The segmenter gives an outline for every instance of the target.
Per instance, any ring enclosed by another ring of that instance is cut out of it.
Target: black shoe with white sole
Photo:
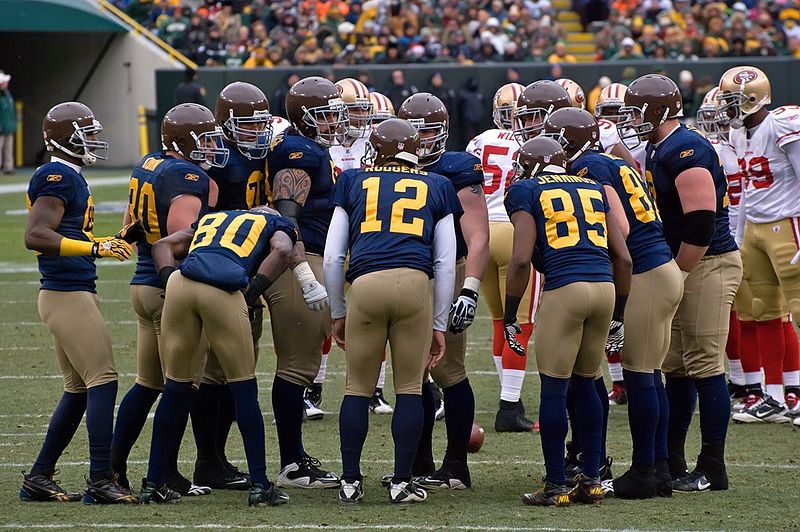
[[[705,474],[696,470],[683,477],[673,480],[672,484],[673,492],[688,493],[710,491],[711,485]]]
[[[156,504],[173,503],[177,503],[181,498],[180,494],[172,490],[165,485],[159,487],[143,478],[142,484],[142,488],[139,495],[139,502],[142,504],[148,504],[152,503]]]
[[[222,462],[215,460],[196,460],[193,478],[194,484],[198,486],[206,486],[212,489],[229,490],[236,490],[241,491],[248,490],[251,486],[250,480],[247,474],[240,471],[234,466],[226,461]]]
[[[791,421],[785,404],[780,403],[770,396],[766,395],[749,408],[741,412],[733,414],[732,419],[738,423],[787,423]]]
[[[338,496],[339,503],[345,505],[350,505],[357,504],[363,497],[363,480],[361,479],[350,481],[342,479]]]
[[[77,492],[70,492],[64,489],[53,477],[59,472],[56,470],[46,474],[25,474],[23,471],[23,483],[19,494],[20,500],[27,502],[75,502],[81,500],[81,494]]]
[[[393,413],[393,408],[385,398],[383,394],[382,388],[376,388],[376,389],[370,401],[369,407],[372,412],[376,414],[386,415]]]
[[[395,481],[393,480],[388,487],[390,502],[393,504],[400,504],[417,503],[425,501],[427,497],[427,491],[421,487],[413,480],[405,481]]]
[[[331,489],[340,487],[340,480],[338,476],[332,472],[328,471],[323,471],[319,468],[320,464],[319,460],[309,456],[305,456],[298,462],[289,464],[281,469],[277,483],[281,487],[290,487],[310,489]]]
[[[273,483],[271,483],[269,488],[265,488],[259,484],[255,484],[249,489],[248,500],[248,505],[253,507],[274,506],[281,505],[287,503],[289,499],[288,494],[282,490]]]
[[[430,475],[416,479],[416,484],[425,489],[442,489],[459,490],[468,489],[471,485],[471,479],[468,468],[464,467],[457,468],[458,472],[453,470],[457,469],[444,466]]]

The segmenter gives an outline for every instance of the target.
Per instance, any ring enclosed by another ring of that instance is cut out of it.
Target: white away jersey
[[[483,187],[488,210],[489,222],[510,221],[504,205],[504,197],[514,172],[513,161],[520,146],[511,130],[490,129],[472,139],[468,145],[465,151],[476,156],[480,159],[484,175],[484,183]]]
[[[361,160],[365,153],[366,149],[367,138],[355,138],[351,146],[338,145],[329,147],[329,152],[332,160],[337,169],[337,173],[346,170],[361,167]]]
[[[739,170],[739,166],[736,155],[728,143],[723,143],[718,140],[709,140],[718,155],[727,179],[729,202],[728,209],[731,234],[736,237],[739,212],[739,205],[741,200],[742,190],[742,176]]]
[[[788,144],[800,140],[800,106],[793,105],[778,108],[770,112],[748,140],[746,128],[732,129],[730,133],[731,146],[735,152],[745,185],[745,206],[747,220],[754,223],[766,223],[788,218],[800,216],[800,176],[796,175],[787,155],[782,148]]]
[[[600,143],[603,149],[608,154],[612,148],[621,142],[621,140],[616,125],[612,122],[606,119],[597,119],[600,138]]]
[[[273,129],[272,134],[272,139],[277,138],[281,134],[287,129],[289,128],[290,124],[288,120],[279,116],[273,115],[270,123]]]

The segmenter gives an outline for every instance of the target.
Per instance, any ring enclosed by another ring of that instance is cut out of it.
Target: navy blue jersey
[[[311,178],[311,189],[297,221],[300,234],[307,252],[323,255],[327,233],[333,210],[330,204],[330,197],[336,178],[335,167],[330,157],[328,150],[311,140],[296,133],[286,133],[274,143],[268,158],[268,185],[271,192],[276,172],[286,168],[303,169]]]
[[[634,274],[646,272],[672,260],[672,253],[664,238],[663,230],[658,211],[644,181],[637,171],[631,167],[621,158],[599,151],[589,151],[571,164],[571,171],[576,175],[593,179],[601,184],[613,187],[621,201],[630,229],[626,242],[632,259]]]
[[[684,224],[684,214],[675,183],[677,176],[684,171],[696,167],[706,168],[711,174],[716,188],[716,229],[706,255],[716,255],[736,250],[737,246],[730,232],[728,212],[727,180],[716,151],[707,139],[697,130],[681,125],[656,148],[649,143],[647,149],[646,175],[663,221],[665,237],[673,253],[677,255],[682,239]]]
[[[456,192],[472,185],[478,185],[483,188],[484,176],[480,159],[472,154],[463,152],[445,151],[440,159],[434,163],[425,167],[425,170],[445,177],[450,181]],[[456,224],[457,258],[465,257],[467,253],[467,247],[461,229],[460,224]]]
[[[578,176],[555,174],[541,174],[534,178],[516,182],[508,189],[505,204],[509,216],[521,210],[531,215],[535,221],[537,237],[535,254],[539,255],[542,270],[545,280],[543,290],[552,290],[576,282],[613,282],[611,263],[608,252],[606,218],[609,207],[602,186],[596,181]]]
[[[64,214],[55,232],[65,237],[81,241],[92,241],[94,225],[94,205],[88,185],[81,174],[65,164],[58,162],[48,162],[37,169],[30,180],[27,195],[27,203],[29,210],[37,199],[44,196],[56,197],[64,202]],[[95,292],[96,269],[93,256],[62,257],[42,254],[38,254],[38,267],[42,277],[40,281],[43,289],[59,291],[86,291]]]
[[[332,205],[342,207],[349,215],[349,242],[350,256],[346,278],[351,283],[359,276],[372,272],[395,268],[411,268],[426,272],[429,277],[433,277],[433,258],[432,247],[435,227],[438,221],[450,214],[460,216],[462,209],[457,197],[448,180],[437,174],[401,166],[387,166],[362,169],[348,169],[340,175],[332,197]]]
[[[201,201],[201,208],[198,218],[206,214],[208,210],[209,178],[203,169],[193,163],[156,152],[146,155],[133,170],[129,185],[129,197],[128,210],[131,221],[140,220],[146,233],[145,241],[137,243],[137,266],[131,284],[161,287],[161,283],[151,255],[151,244],[168,235],[167,219],[171,203],[179,195],[190,195],[198,197]]]
[[[265,169],[266,159],[250,159],[241,153],[236,144],[223,140],[224,144],[229,150],[229,158],[224,168],[213,167],[208,170],[208,175],[218,186],[218,197],[216,205],[212,210],[217,211],[228,210],[247,209],[267,204]]]
[[[194,224],[195,234],[187,257],[178,265],[182,275],[190,279],[201,282],[229,291],[241,290],[247,286],[251,277],[255,275],[259,267],[270,252],[270,241],[275,233],[281,231],[286,233],[294,243],[297,239],[297,234],[293,224],[289,219],[275,215],[259,212],[235,210],[207,214]]]

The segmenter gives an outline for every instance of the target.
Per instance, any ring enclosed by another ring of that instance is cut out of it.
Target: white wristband
[[[317,280],[307,261],[303,261],[294,268],[293,271],[294,275],[297,280],[298,284],[302,287],[311,282],[317,281]]]
[[[467,277],[464,281],[463,288],[471,290],[476,293],[480,293],[481,282],[482,281],[474,277]]]

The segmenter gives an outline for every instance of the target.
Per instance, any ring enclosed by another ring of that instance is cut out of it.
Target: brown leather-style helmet
[[[445,151],[445,147],[449,132],[449,117],[448,110],[440,99],[432,94],[425,92],[421,92],[408,97],[401,105],[397,112],[397,117],[406,120],[420,132],[419,162],[421,166],[427,166],[437,161]]]
[[[546,80],[539,80],[527,86],[519,96],[513,118],[513,132],[519,142],[524,142],[538,135],[541,131],[547,115],[558,109],[572,106],[572,101],[568,92],[554,81]]]
[[[78,164],[87,165],[92,165],[98,160],[106,160],[108,155],[108,143],[91,137],[95,136],[103,130],[102,126],[89,107],[79,102],[72,101],[59,104],[51,108],[43,120],[42,129],[45,144],[47,151],[60,152],[68,156]]]
[[[550,171],[556,173],[565,173],[567,158],[560,144],[551,138],[543,136],[539,136],[525,142],[518,151],[514,162],[515,180],[532,178],[542,171]]]
[[[162,121],[161,132],[163,149],[177,152],[187,159],[197,163],[217,167],[223,167],[227,162],[229,151],[222,143],[223,135],[221,127],[217,125],[216,119],[209,109],[196,103],[184,103],[175,106],[167,112]]]
[[[574,161],[584,153],[596,145],[599,140],[599,128],[595,118],[588,111],[574,107],[557,109],[546,118],[542,135],[555,139],[561,145],[570,163]]]
[[[311,76],[300,80],[292,86],[286,96],[285,103],[287,117],[294,128],[302,135],[325,147],[341,144],[344,140],[349,125],[345,105],[335,85],[327,79],[316,76]]]
[[[682,97],[676,84],[668,77],[658,74],[647,74],[636,79],[629,85],[624,97],[625,105],[620,108],[620,114],[628,116],[624,130],[619,134],[623,138],[637,137],[642,140],[646,140],[652,132],[667,120],[683,116]]]
[[[250,159],[260,159],[266,157],[271,141],[272,136],[271,115],[269,111],[269,102],[262,90],[249,83],[236,81],[226,86],[220,93],[217,99],[215,109],[215,117],[218,124],[222,129],[224,136],[230,141],[236,144],[241,153]]]
[[[420,138],[419,133],[415,127],[405,120],[395,118],[391,118],[382,122],[372,130],[366,147],[366,151],[361,162],[364,167],[380,166],[392,161],[402,162],[414,167],[418,165],[418,157],[417,152],[420,145]]]

